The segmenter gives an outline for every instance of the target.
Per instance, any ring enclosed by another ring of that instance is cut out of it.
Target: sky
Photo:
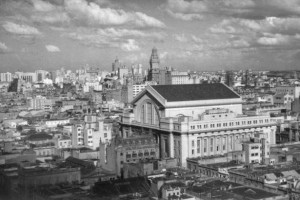
[[[53,70],[63,67],[67,69],[78,69],[87,65],[105,70],[111,70],[111,64],[117,57],[127,67],[141,63],[145,69],[149,69],[149,60],[152,48],[157,47],[162,67],[172,67],[180,71],[191,70],[203,71],[208,70],[242,70],[246,69],[261,70],[281,70],[300,69],[300,0],[0,0],[0,72],[13,71],[33,71],[38,69]]]

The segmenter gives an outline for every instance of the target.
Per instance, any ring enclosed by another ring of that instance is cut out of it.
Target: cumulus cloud
[[[79,19],[84,18],[89,21],[90,24],[114,25],[131,24],[142,27],[158,27],[162,28],[165,27],[165,24],[157,19],[140,12],[127,12],[121,9],[103,8],[97,4],[93,2],[88,2],[84,0],[74,0],[70,1],[65,1],[65,8],[70,15],[73,15],[74,19]]]
[[[53,24],[60,23],[60,24],[69,23],[71,20],[67,13],[55,11],[47,13],[38,13],[31,16],[32,20],[36,22]]]
[[[121,44],[121,49],[124,51],[136,51],[140,49],[140,48],[137,43],[134,39],[128,39],[126,43]]]
[[[39,30],[34,27],[32,27],[28,25],[22,24],[18,24],[11,22],[6,21],[3,25],[2,25],[4,29],[8,32],[15,34],[24,35],[39,35],[41,34]]]
[[[202,39],[194,35],[190,36],[192,37],[192,41],[197,43],[201,43],[204,41]]]
[[[131,29],[118,28],[110,27],[112,28],[98,29],[97,30],[97,34],[107,37],[118,37],[118,38],[131,36],[140,37],[149,37],[159,39],[163,39],[165,36],[165,34],[160,32],[151,32],[147,31],[147,32],[139,30]]]
[[[174,38],[176,41],[183,42],[187,42],[188,40],[184,34],[174,34]]]
[[[54,6],[48,2],[43,1],[39,0],[32,0],[33,5],[34,7],[37,11],[46,12],[51,11],[55,9],[55,6]]]
[[[8,52],[8,48],[5,43],[0,42],[0,53],[4,53]]]
[[[167,13],[174,18],[180,19],[186,21],[199,20],[203,18],[203,16],[199,14],[191,13],[192,14],[176,13],[172,12],[174,11],[168,10],[167,9]]]
[[[134,63],[144,61],[149,58],[147,57],[150,56],[145,54],[145,53],[134,53],[136,54],[131,54],[127,55],[124,59],[129,62],[132,63]]]
[[[59,47],[52,45],[46,45],[45,47],[47,51],[52,53],[56,52],[60,52],[60,51]]]
[[[166,5],[163,6],[164,8],[170,16],[175,18],[187,21],[196,20],[202,19],[203,17],[200,13],[207,10],[207,8],[204,2],[200,1],[196,1],[174,0],[168,0],[166,4]]]
[[[283,17],[300,16],[300,4],[299,0],[241,0],[212,0],[214,1],[206,0],[201,1],[195,0],[188,1],[182,0],[168,0],[163,7],[167,12],[171,16],[179,19],[186,20],[201,19],[205,15],[209,15],[230,16],[239,18],[252,19],[263,19],[270,16]]]

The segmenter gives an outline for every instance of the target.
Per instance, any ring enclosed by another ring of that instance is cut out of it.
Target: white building
[[[5,72],[7,73],[0,73],[0,81],[3,82],[11,82],[12,80],[12,74],[9,72]]]
[[[283,120],[280,118],[272,118],[266,115],[246,116],[242,114],[242,100],[240,96],[225,85],[220,83],[215,84],[199,84],[177,85],[163,85],[149,86],[133,100],[133,113],[124,113],[120,124],[122,128],[121,136],[125,138],[140,133],[153,135],[160,146],[160,157],[164,158],[168,157],[177,158],[180,165],[185,167],[187,158],[212,156],[215,155],[223,155],[233,151],[242,151],[242,142],[254,137],[254,134],[258,132],[262,133],[270,145],[275,144],[275,133],[277,121]]]
[[[37,82],[37,74],[33,72],[16,72],[15,74],[19,77],[17,78],[24,80],[26,82],[34,83]]]
[[[276,94],[282,93],[285,94],[289,94],[293,96],[295,98],[299,98],[300,96],[300,86],[277,86],[275,90]]]

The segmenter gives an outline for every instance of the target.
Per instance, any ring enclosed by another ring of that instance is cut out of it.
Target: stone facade
[[[242,102],[241,98],[212,99],[187,101],[168,101],[152,87],[148,86],[145,90],[136,97],[132,102],[134,106],[133,113],[124,113],[121,122],[122,137],[126,138],[138,132],[153,136],[159,145],[161,158],[171,157],[172,158],[177,158],[180,165],[185,167],[187,158],[217,155],[222,155],[230,152],[242,150],[242,142],[249,140],[258,132],[263,134],[270,145],[275,143],[276,123],[282,119],[276,118],[272,118],[266,115],[258,116],[246,116],[242,115]]]

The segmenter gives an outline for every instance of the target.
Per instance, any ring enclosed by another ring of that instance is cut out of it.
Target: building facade
[[[160,148],[160,157],[165,158],[169,157],[178,159],[179,165],[186,166],[186,158],[202,157],[225,154],[229,152],[238,151],[242,151],[242,142],[248,140],[253,137],[256,132],[260,132],[264,135],[269,144],[275,144],[275,135],[276,125],[279,119],[270,117],[265,115],[259,116],[246,116],[242,114],[242,101],[241,97],[228,87],[220,83],[214,84],[169,85],[163,85],[149,86],[133,100],[133,113],[124,113],[121,122],[121,137],[126,138],[137,133],[153,136]]]

